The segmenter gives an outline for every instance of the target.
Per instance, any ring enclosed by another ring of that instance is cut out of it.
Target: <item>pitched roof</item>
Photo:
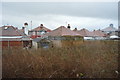
[[[17,32],[23,36],[27,36],[22,29],[17,29]]]
[[[63,26],[60,26],[60,27],[56,29],[49,33],[44,34],[47,36],[65,36],[67,35],[72,36],[82,36],[82,35],[75,32]]]
[[[44,30],[48,32],[51,32],[51,30],[42,25],[38,26],[38,27],[31,30],[29,31],[39,31]]]
[[[1,35],[0,33],[0,36],[25,36],[25,33],[18,29],[12,26],[3,26],[1,27],[0,28],[0,29],[2,33]]]
[[[93,33],[93,36],[104,37],[106,35],[100,30],[95,30],[91,33]]]
[[[108,27],[101,30],[104,31],[116,31],[117,29],[115,27],[111,26]]]
[[[86,36],[92,36],[93,34],[93,33],[84,28],[83,29],[75,31],[76,32],[80,34],[85,37]]]

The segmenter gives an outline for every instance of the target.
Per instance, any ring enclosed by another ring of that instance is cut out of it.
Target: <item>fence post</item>
[[[9,40],[8,39],[8,49],[10,46]]]
[[[10,43],[8,39],[8,53],[10,53]]]
[[[22,42],[22,49],[24,47],[23,43],[23,39]]]

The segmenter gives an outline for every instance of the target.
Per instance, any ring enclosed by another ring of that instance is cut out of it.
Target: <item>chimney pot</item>
[[[110,24],[110,27],[113,27],[113,24]]]
[[[43,24],[40,25],[43,26]]]
[[[28,25],[27,21],[25,24],[24,22],[24,26],[28,26]]]
[[[25,27],[22,27],[22,31],[25,32]]]
[[[77,28],[75,28],[74,31],[77,31]]]
[[[71,29],[70,28],[70,24],[68,24],[67,28]]]
[[[25,28],[26,27],[22,27],[23,31]]]

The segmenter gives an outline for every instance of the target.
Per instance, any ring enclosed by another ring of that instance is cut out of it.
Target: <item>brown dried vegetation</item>
[[[27,50],[19,48],[17,48],[3,49],[2,61],[3,67],[2,66],[3,71],[2,74],[3,78],[26,78],[74,78],[79,77],[79,78],[83,77],[88,78],[113,78],[117,77],[117,74],[114,72],[117,70],[118,66],[118,41],[85,41],[85,42],[78,46],[67,47],[57,48],[41,49],[41,48],[37,50],[31,49]]]

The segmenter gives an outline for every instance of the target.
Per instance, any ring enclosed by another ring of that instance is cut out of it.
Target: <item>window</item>
[[[33,35],[36,35],[36,32],[33,32]]]
[[[41,34],[45,34],[44,30],[42,33],[41,31]]]

